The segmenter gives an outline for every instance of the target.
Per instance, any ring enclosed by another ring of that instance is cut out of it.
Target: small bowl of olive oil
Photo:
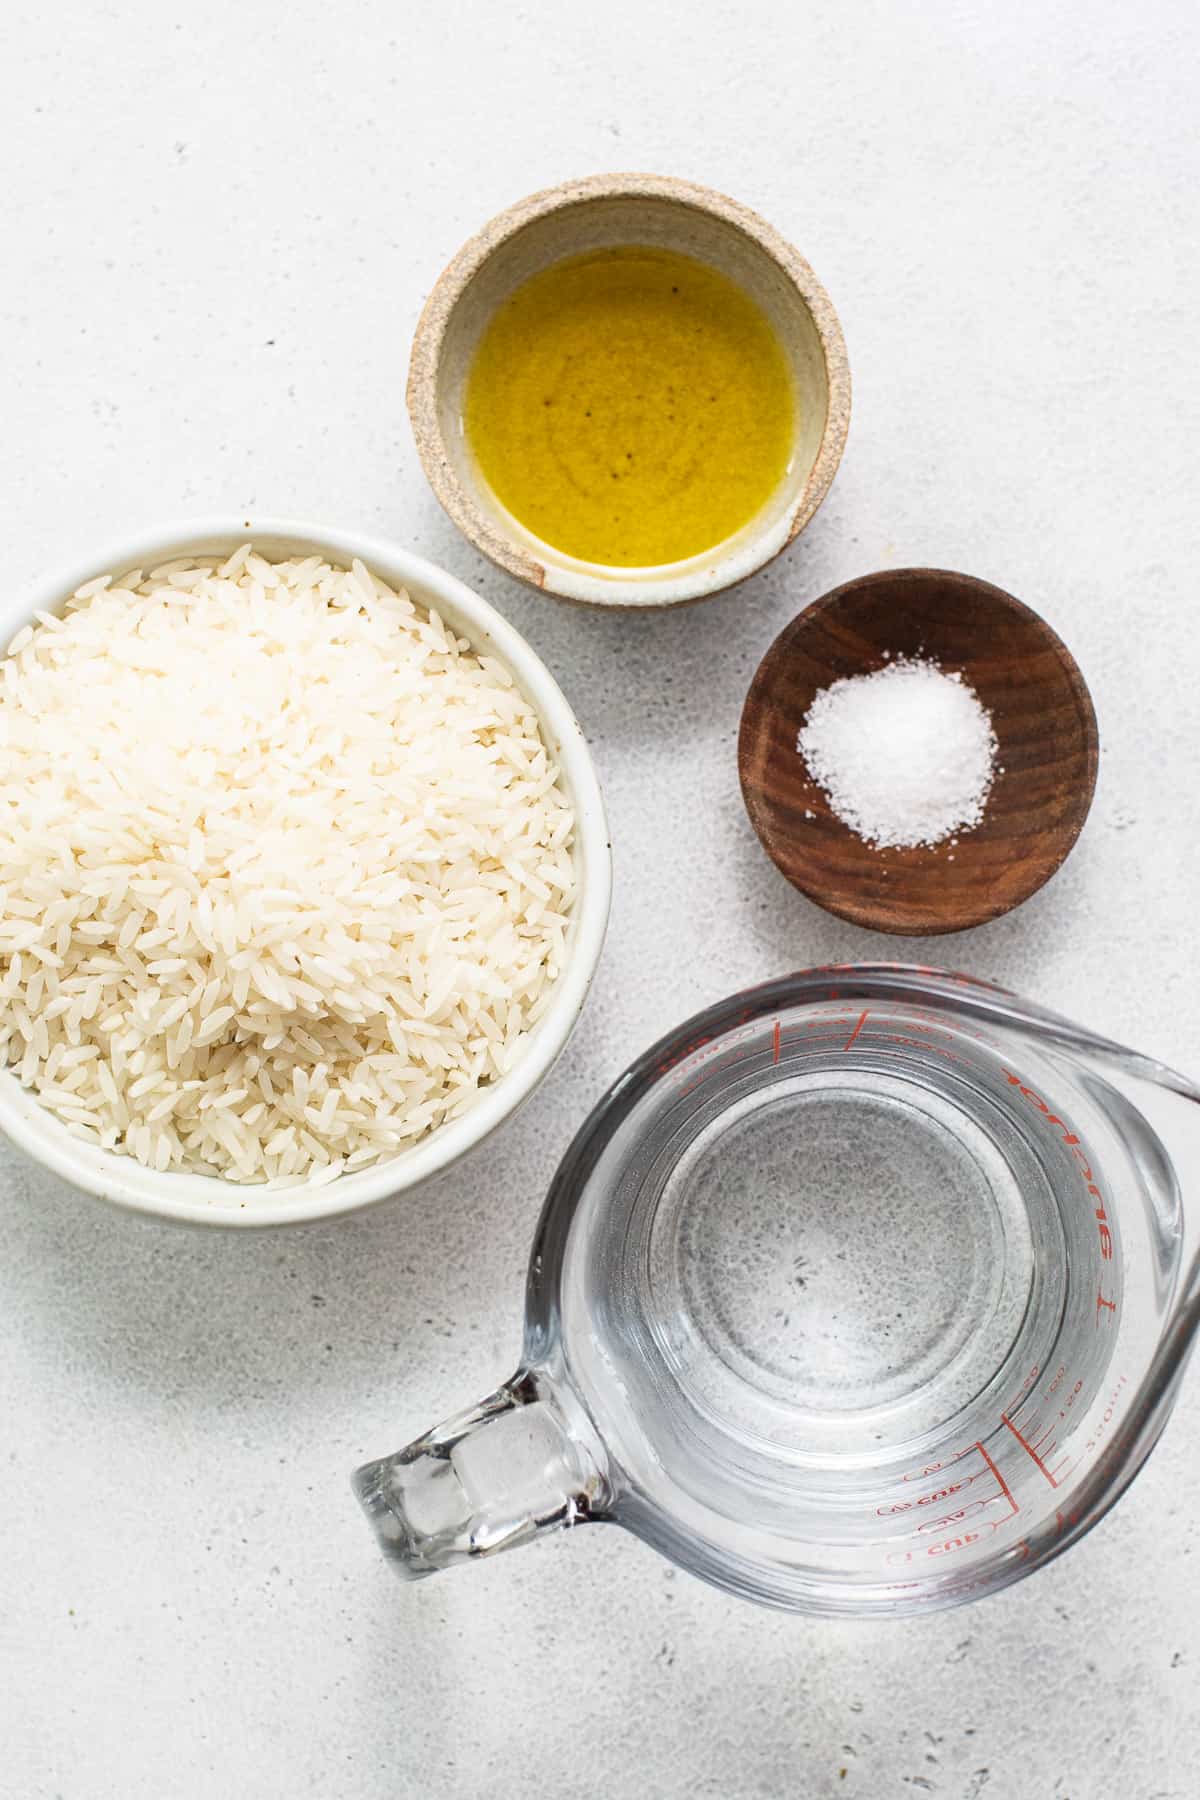
[[[545,592],[579,602],[615,606],[662,606],[698,600],[743,580],[788,545],[808,523],[828,491],[842,453],[849,421],[850,383],[844,343],[833,305],[807,262],[763,220],[733,199],[668,177],[625,175],[588,177],[529,197],[492,221],[457,254],[429,297],[414,342],[407,394],[418,450],[436,496],[463,533],[498,565]]]

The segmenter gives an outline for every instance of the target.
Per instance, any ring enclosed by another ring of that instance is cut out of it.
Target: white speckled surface
[[[551,4],[131,4],[55,10],[11,0],[0,26],[8,82],[0,131],[0,489],[9,579],[23,581],[131,524],[234,507],[329,519],[395,535],[471,580],[531,636],[590,729],[612,811],[619,888],[601,982],[565,1060],[536,1100],[486,1153],[386,1217],[263,1240],[182,1235],[113,1218],[5,1153],[0,1162],[0,1405],[4,1428],[0,1585],[1,1791],[17,1800],[237,1800],[654,1796],[656,1800],[833,1800],[933,1794],[956,1800],[1149,1800],[1194,1794],[1200,1743],[1200,1391],[1195,1374],[1150,1466],[1109,1522],[1037,1579],[976,1607],[896,1626],[821,1625],[758,1613],[671,1571],[635,1541],[599,1528],[404,1591],[379,1560],[346,1486],[350,1467],[489,1389],[515,1358],[525,1248],[546,1182],[576,1123],[631,1052],[693,1007],[789,965],[889,954],[895,946],[819,915],[784,884],[755,843],[739,803],[733,749],[740,700],[757,659],[789,616],[836,581],[887,563],[944,563],[993,579],[1039,608],[1066,637],[1092,686],[1105,745],[1095,812],[1071,863],[1017,917],[913,952],[1004,980],[1191,1070],[1200,1070],[1193,941],[1200,870],[1196,825],[1197,299],[1196,12],[1181,2],[891,6],[859,0],[752,6],[614,0],[598,15]],[[424,292],[450,253],[488,214],[542,183],[605,167],[663,169],[723,187],[764,211],[810,257],[841,311],[857,391],[848,452],[831,498],[798,548],[737,594],[671,618],[590,617],[524,593],[473,556],[442,519],[419,474],[401,402],[407,345]]]

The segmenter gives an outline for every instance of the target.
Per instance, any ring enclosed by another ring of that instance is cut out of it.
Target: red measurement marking
[[[973,1514],[982,1511],[988,1503],[987,1501],[975,1501],[939,1519],[917,1526],[918,1534],[934,1532],[939,1530],[944,1531]]]
[[[849,1051],[859,1035],[868,1017],[869,1009],[864,1009],[860,1015],[851,1035],[844,1047],[845,1051]]]
[[[1038,1453],[1006,1415],[1001,1414],[1002,1422],[1011,1432],[1036,1465],[1052,1487],[1057,1487],[1058,1483],[1055,1477],[1047,1468],[1041,1457]]]
[[[773,1040],[773,1063],[777,1064],[780,1060],[781,1046],[781,1028],[780,1021],[776,1020],[774,1025]]]
[[[1019,1507],[997,1465],[986,1449],[981,1440],[976,1447],[987,1463],[993,1475],[1009,1504],[1014,1515],[1019,1511]]]
[[[953,1453],[921,1469],[908,1472],[900,1477],[901,1482],[908,1482],[920,1480],[937,1473],[970,1454],[975,1445],[968,1445]]]

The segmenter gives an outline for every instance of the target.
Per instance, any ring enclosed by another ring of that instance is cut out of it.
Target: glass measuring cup
[[[1184,1216],[1177,1177],[1200,1166],[1200,1089],[1170,1070],[992,986],[936,970],[886,965],[814,969],[736,996],[695,1017],[645,1054],[616,1082],[578,1133],[553,1182],[532,1247],[521,1370],[483,1402],[354,1477],[386,1553],[412,1578],[593,1519],[619,1523],[717,1586],[765,1603],[820,1614],[897,1614],[960,1601],[1015,1581],[1065,1549],[1101,1518],[1135,1475],[1163,1428],[1200,1314],[1200,1230]]]

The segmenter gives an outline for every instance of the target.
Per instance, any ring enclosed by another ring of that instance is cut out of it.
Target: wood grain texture
[[[739,771],[746,808],[764,847],[790,882],[827,911],[870,929],[907,936],[956,932],[995,919],[1027,899],[1055,873],[1073,846],[1089,812],[1097,774],[1099,733],[1089,692],[1072,655],[1043,619],[1007,593],[972,576],[930,569],[904,569],[870,574],[835,590],[806,609],[777,638],[756,672],[744,705],[739,742]],[[881,850],[870,848],[835,817],[796,747],[798,732],[817,692],[839,678],[874,672],[891,656],[931,657],[948,673],[961,671],[991,715],[999,747],[996,776],[982,823],[953,845]]]

